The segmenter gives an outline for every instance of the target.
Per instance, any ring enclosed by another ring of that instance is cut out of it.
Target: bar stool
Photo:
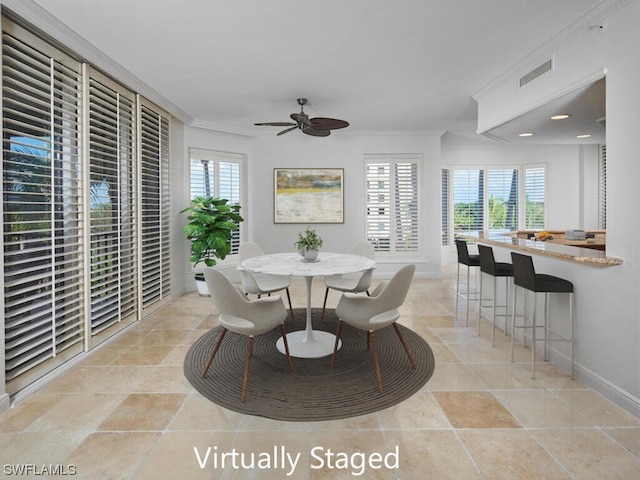
[[[531,364],[531,376],[535,379],[535,367],[536,341],[542,340],[536,337],[537,328],[545,328],[544,347],[544,358],[547,358],[548,341],[565,341],[570,343],[571,378],[574,378],[573,320],[573,297],[574,287],[572,282],[555,276],[535,273],[532,257],[512,252],[511,255],[513,264],[514,280],[512,329],[511,346],[511,361],[513,361],[515,328],[531,329],[531,347],[532,351]],[[548,293],[569,293],[569,333],[565,335],[553,329],[549,325],[547,316],[548,306]],[[534,297],[532,317],[532,325],[528,326],[524,324],[519,326],[515,325],[516,309],[517,286],[534,293]],[[544,293],[544,325],[537,325],[536,314],[536,301],[537,293]],[[549,334],[552,334],[559,338],[549,338]],[[523,330],[524,338],[527,339],[526,330]]]
[[[458,301],[460,296],[466,300],[466,326],[469,325],[468,317],[469,313],[469,304],[471,292],[469,291],[470,285],[470,269],[473,267],[480,267],[480,260],[478,255],[469,254],[466,240],[456,239],[457,257],[458,261],[457,272],[456,297],[456,303],[455,310],[457,316],[458,308]],[[467,269],[466,292],[460,292],[460,264],[466,265]],[[473,291],[474,296],[473,301],[477,300],[477,292]]]
[[[508,332],[507,328],[509,288],[509,278],[513,278],[513,265],[505,262],[495,262],[493,251],[491,247],[484,245],[478,245],[480,264],[480,282],[478,312],[478,335],[480,335],[480,327],[481,315],[483,307],[483,278],[484,274],[489,275],[493,277],[493,298],[491,298],[492,316],[492,346],[495,347],[495,342],[496,316],[505,317],[505,334]],[[505,301],[504,305],[497,305],[497,277],[505,278]],[[505,308],[504,314],[496,315],[496,308]]]

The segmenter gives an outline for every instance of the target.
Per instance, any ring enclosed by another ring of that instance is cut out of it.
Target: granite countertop
[[[561,242],[541,241],[526,238],[525,232],[494,230],[488,231],[477,231],[456,233],[457,237],[476,241],[480,243],[487,244],[543,255],[573,262],[596,266],[610,266],[621,265],[624,259],[607,256],[605,251],[582,247]],[[552,233],[560,234],[555,229]]]

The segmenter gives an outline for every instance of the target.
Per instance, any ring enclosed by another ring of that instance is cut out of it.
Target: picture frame
[[[307,224],[322,223],[344,223],[344,169],[340,168],[274,168],[274,223],[303,223]]]

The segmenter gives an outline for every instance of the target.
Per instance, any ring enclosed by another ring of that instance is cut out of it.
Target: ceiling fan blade
[[[256,123],[253,125],[260,126],[297,126],[297,124],[290,122],[266,122],[264,123]]]
[[[330,130],[322,129],[316,129],[312,127],[308,127],[301,130],[306,134],[309,135],[319,137],[325,137],[330,135]]]
[[[339,129],[349,126],[349,123],[346,121],[337,119],[321,117],[317,117],[310,120],[313,128],[320,129],[328,130]]]
[[[294,113],[290,115],[290,118],[301,124],[311,127],[313,125],[312,124],[307,115],[303,113]]]
[[[287,133],[297,129],[298,127],[299,126],[295,125],[278,133],[277,136],[279,136]]]

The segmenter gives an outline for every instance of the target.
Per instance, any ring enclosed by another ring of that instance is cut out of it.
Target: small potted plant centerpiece
[[[239,215],[240,205],[234,204],[228,204],[228,200],[215,197],[197,197],[192,199],[189,207],[183,209],[180,213],[188,212],[188,224],[184,227],[184,231],[191,244],[191,252],[190,261],[195,267],[202,262],[207,266],[213,266],[217,264],[217,260],[222,260],[232,251],[232,232],[239,229],[239,223],[244,219]],[[196,284],[201,295],[209,295],[204,280],[204,273],[196,273]]]
[[[315,261],[318,255],[318,249],[323,245],[323,241],[316,231],[309,226],[307,226],[304,231],[299,232],[298,239],[294,244],[300,255],[302,255],[305,261]]]

